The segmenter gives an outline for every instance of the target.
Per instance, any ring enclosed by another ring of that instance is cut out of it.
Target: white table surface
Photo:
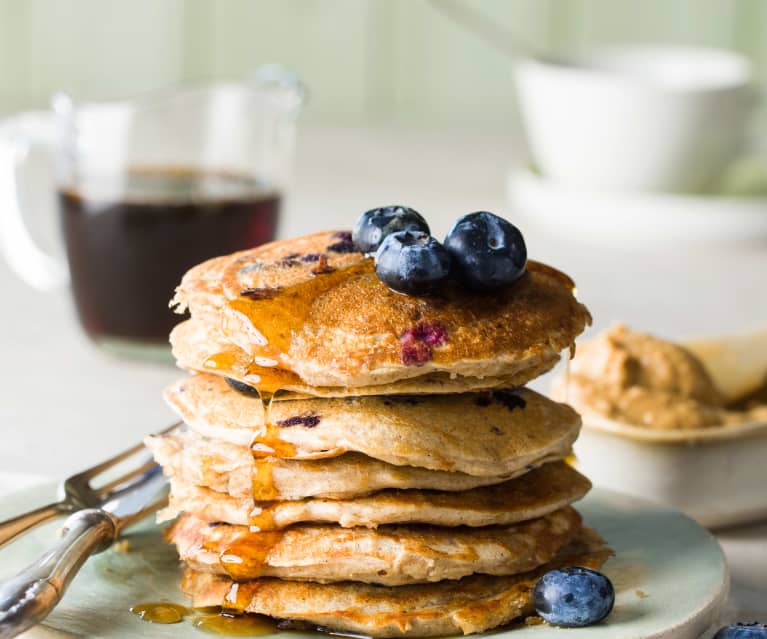
[[[577,281],[580,298],[590,307],[595,321],[592,332],[618,321],[668,337],[725,332],[767,323],[767,246],[681,248],[658,253],[653,247],[599,246],[557,235],[557,228],[540,229],[520,211],[511,211],[505,196],[505,180],[510,166],[519,161],[518,142],[499,134],[378,128],[317,128],[302,130],[294,184],[279,230],[284,237],[325,228],[349,228],[361,211],[387,203],[406,203],[425,214],[436,236],[443,235],[457,216],[476,209],[492,210],[515,220],[525,233],[530,256],[562,268]],[[0,259],[0,343],[4,365],[0,395],[0,488],[12,489],[24,474],[62,477],[139,440],[144,433],[161,428],[174,418],[160,398],[161,388],[181,374],[172,367],[111,358],[90,345],[77,327],[67,292],[40,293],[19,282]],[[767,619],[767,526],[756,526],[719,534],[733,568],[733,607],[741,617]],[[546,379],[532,385],[546,389]]]

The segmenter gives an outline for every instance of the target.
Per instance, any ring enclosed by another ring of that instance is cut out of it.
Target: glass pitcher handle
[[[30,151],[34,148],[41,148],[53,155],[56,142],[54,113],[45,111],[24,113],[0,123],[0,248],[12,270],[29,285],[41,290],[52,290],[66,284],[69,278],[67,266],[63,261],[48,254],[39,247],[33,238],[25,221],[19,196],[19,171],[29,160]],[[54,185],[50,184],[41,188],[53,189]]]

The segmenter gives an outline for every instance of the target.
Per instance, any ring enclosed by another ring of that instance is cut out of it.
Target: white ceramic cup
[[[580,188],[599,189],[692,192],[705,189],[738,154],[744,141],[748,116],[756,102],[751,64],[742,56],[728,50],[650,46],[604,49],[551,61],[525,60],[515,64],[514,73],[524,125],[532,158],[544,175],[563,184]]]

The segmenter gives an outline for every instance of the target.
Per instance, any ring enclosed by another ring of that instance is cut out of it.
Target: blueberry
[[[755,622],[746,623],[740,622],[738,623],[729,625],[722,628],[715,634],[714,639],[767,639],[767,624]]]
[[[421,294],[430,292],[443,280],[447,277],[450,271],[451,263],[449,255],[443,246],[434,238],[423,232],[411,230],[397,232],[387,236],[375,254],[375,268],[378,278],[393,290],[408,294]]]
[[[457,268],[458,274],[468,288],[483,291],[488,291],[509,285],[524,274],[527,257],[527,252],[524,239],[519,229],[506,220],[488,212],[481,211],[461,216],[446,236],[445,245]]]
[[[388,235],[399,231],[408,230],[420,231],[429,235],[430,229],[425,219],[416,211],[408,207],[393,205],[370,210],[362,214],[356,224],[352,234],[352,240],[361,253],[374,253]]]
[[[231,388],[244,395],[255,398],[260,398],[260,394],[256,389],[249,385],[229,377],[225,377],[225,381]]]
[[[604,574],[582,567],[568,567],[549,571],[540,578],[533,591],[534,604],[536,611],[543,619],[552,624],[565,627],[579,627],[597,623],[605,618],[613,608],[615,595],[613,585]]]

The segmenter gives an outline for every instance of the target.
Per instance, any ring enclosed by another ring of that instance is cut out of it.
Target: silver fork
[[[22,534],[38,525],[56,517],[70,514],[86,508],[96,508],[123,492],[140,480],[143,474],[152,469],[155,464],[150,455],[144,455],[143,461],[136,467],[96,488],[93,487],[94,481],[101,475],[132,457],[147,449],[143,444],[139,444],[64,480],[60,488],[63,497],[60,501],[46,505],[12,518],[0,522],[0,548]],[[177,423],[156,434],[164,434],[181,427],[182,423]]]
[[[10,639],[43,620],[61,600],[69,584],[89,556],[107,549],[123,530],[167,504],[167,481],[158,465],[152,461],[144,462],[97,489],[91,487],[91,480],[143,450],[144,445],[138,445],[110,459],[68,479],[64,483],[66,497],[62,501],[5,522],[6,541],[48,518],[75,510],[65,522],[61,538],[40,557],[12,578],[0,585],[0,639]],[[159,434],[163,434],[179,427],[177,423]],[[91,507],[81,508],[77,505],[87,502]]]

